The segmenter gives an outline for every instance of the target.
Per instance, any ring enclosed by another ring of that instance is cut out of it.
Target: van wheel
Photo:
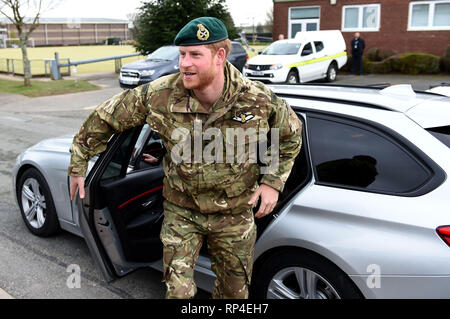
[[[299,77],[297,73],[293,70],[291,70],[288,74],[286,81],[287,84],[299,84]]]
[[[330,64],[327,71],[327,75],[326,78],[328,82],[332,82],[336,80],[337,74],[337,67],[335,63],[331,63],[333,64]]]

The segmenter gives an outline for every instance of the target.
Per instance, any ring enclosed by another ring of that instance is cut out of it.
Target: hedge
[[[414,53],[407,53],[405,54],[399,54],[391,56],[381,61],[372,61],[367,57],[363,55],[363,69],[365,73],[375,73],[379,74],[396,73],[400,73],[412,75],[423,74],[436,74],[440,72],[440,66],[448,61],[430,54]],[[351,56],[348,56],[348,60],[343,70],[348,72],[351,70],[352,62]],[[371,58],[373,58],[373,52]]]

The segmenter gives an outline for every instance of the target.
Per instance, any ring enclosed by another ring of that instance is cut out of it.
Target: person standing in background
[[[351,42],[352,54],[352,65],[351,74],[356,74],[356,65],[359,65],[359,74],[362,75],[363,71],[362,58],[365,47],[365,41],[360,37],[360,33],[356,32]]]

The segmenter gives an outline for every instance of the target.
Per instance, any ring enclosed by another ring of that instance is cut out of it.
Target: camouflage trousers
[[[180,207],[165,200],[164,205],[164,219],[160,236],[163,243],[163,257],[164,271],[163,280],[166,284],[167,288],[166,298],[193,298],[198,290],[194,281],[194,267],[204,240],[206,237],[211,263],[211,267],[217,277],[212,297],[217,298],[244,299],[248,298],[248,288],[251,278],[254,253],[254,245],[256,238],[256,228],[252,210],[248,209],[241,213],[233,214],[224,214],[220,213],[204,214],[198,211]]]

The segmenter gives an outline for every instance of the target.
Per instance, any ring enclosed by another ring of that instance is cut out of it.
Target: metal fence
[[[24,75],[23,59],[0,58],[0,73],[4,73],[12,75]],[[32,76],[35,77],[43,76],[50,77],[51,74],[50,69],[50,63],[52,59],[30,59],[30,68]],[[60,69],[62,75],[66,76],[70,76],[70,67],[63,67]],[[60,60],[61,62],[70,63],[70,59],[66,58]]]
[[[140,53],[122,55],[76,61],[72,61],[68,58],[59,58],[59,54],[57,52],[54,59],[30,59],[30,66],[32,77],[40,77],[38,76],[50,77],[53,79],[61,79],[62,76],[71,76],[71,67],[80,65],[100,62],[114,60],[114,65],[115,73],[119,73],[122,66],[122,59],[141,56]],[[24,75],[23,60],[19,59],[1,58],[0,61],[0,73],[4,73],[12,75]]]

